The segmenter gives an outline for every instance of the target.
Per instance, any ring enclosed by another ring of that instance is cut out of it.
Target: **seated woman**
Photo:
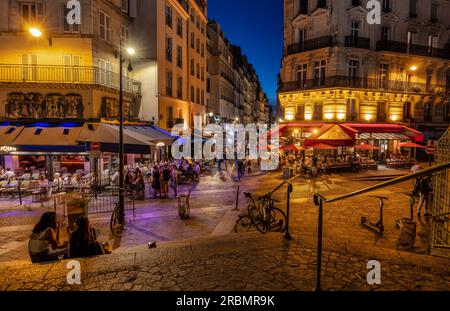
[[[58,248],[59,240],[59,224],[57,221],[55,212],[46,212],[41,217],[39,221],[34,228],[29,240],[28,249],[31,260],[34,263],[38,263],[54,261],[67,257],[68,248],[64,247]]]
[[[94,229],[90,227],[88,218],[84,217],[79,217],[76,221],[77,228],[72,234],[70,240],[70,258],[76,258],[87,257],[105,254],[102,245],[97,241],[95,231]]]

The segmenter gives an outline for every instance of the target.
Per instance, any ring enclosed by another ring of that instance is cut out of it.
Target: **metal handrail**
[[[393,185],[412,179],[444,170],[450,168],[450,162],[435,165],[420,171],[396,178],[379,184],[346,194],[331,199],[327,199],[324,195],[317,193],[314,197],[314,202],[317,207],[318,205],[318,229],[316,273],[316,291],[321,291],[321,281],[322,251],[323,229],[323,203],[330,203],[335,202],[353,197],[360,195],[389,186]]]
[[[329,203],[340,201],[346,199],[363,194],[396,184],[412,179],[425,175],[427,175],[446,169],[450,168],[450,162],[444,163],[433,166],[404,176],[398,177],[376,185],[346,194],[330,199],[325,198],[325,196],[317,192],[317,194],[324,202]]]

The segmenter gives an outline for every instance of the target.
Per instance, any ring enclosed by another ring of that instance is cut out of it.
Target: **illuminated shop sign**
[[[16,147],[8,146],[0,146],[0,153],[6,154],[9,153],[13,152],[17,152],[17,148]]]

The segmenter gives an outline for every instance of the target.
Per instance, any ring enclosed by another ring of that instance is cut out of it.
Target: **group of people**
[[[106,254],[111,252],[111,246],[107,243],[102,244],[98,241],[96,235],[94,228],[91,228],[88,218],[84,217],[79,217],[76,221],[76,227],[74,231],[69,233],[69,240],[65,242],[61,243],[60,234],[61,225],[55,212],[47,212],[43,214],[31,233],[28,245],[28,250],[30,258],[33,263],[40,263],[56,261],[62,259],[87,257]]]
[[[157,163],[153,163],[147,166],[127,167],[125,171],[125,176],[124,181],[126,190],[136,198],[145,199],[145,194],[146,184],[148,184],[150,195],[156,198],[169,198],[170,193],[170,189],[172,189],[174,197],[178,197],[178,186],[181,179],[199,181],[201,170],[200,163],[186,160],[183,158],[180,160],[169,161]],[[112,177],[111,182],[113,186],[119,186],[119,172],[117,171]]]
[[[11,179],[15,177],[16,176],[15,172],[13,172],[10,168],[6,168],[6,169],[1,166],[0,167],[0,180],[6,180],[8,184],[9,182],[10,184]]]

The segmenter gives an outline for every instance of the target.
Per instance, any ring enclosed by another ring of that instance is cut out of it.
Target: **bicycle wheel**
[[[238,233],[242,233],[251,231],[254,227],[251,219],[249,215],[243,215],[245,216],[240,216],[239,220],[236,223],[235,228],[235,232]]]
[[[111,216],[110,225],[110,229],[113,236],[117,236],[121,234],[123,226],[120,224],[119,217],[119,213],[117,208],[115,208]]]
[[[269,221],[269,230],[272,232],[284,232],[286,228],[286,216],[284,212],[281,209],[277,208],[272,208],[270,212]]]
[[[265,219],[265,212],[260,209],[264,209],[264,207],[259,207],[251,205],[250,204],[248,212],[253,224],[256,228],[256,229],[262,233],[266,233],[268,228],[267,227]]]

